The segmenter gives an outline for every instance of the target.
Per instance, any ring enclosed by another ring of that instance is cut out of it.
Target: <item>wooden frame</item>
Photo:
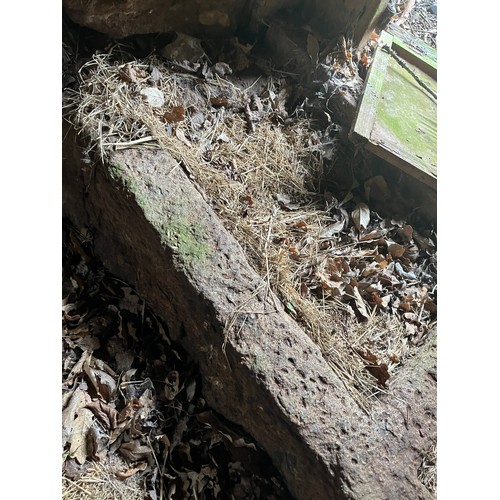
[[[375,53],[371,67],[367,76],[363,93],[350,135],[351,140],[356,143],[362,143],[367,150],[434,189],[437,189],[437,99],[431,95],[436,92],[437,84],[437,62],[435,50],[423,44],[426,54],[417,46],[412,47],[408,42],[383,30],[379,39],[380,44]],[[431,88],[431,93],[425,87]]]

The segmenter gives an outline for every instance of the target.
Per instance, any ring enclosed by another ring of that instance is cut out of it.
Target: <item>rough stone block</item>
[[[64,129],[63,166],[63,214],[77,224],[90,226],[95,232],[95,251],[111,271],[133,285],[167,323],[172,337],[183,344],[200,366],[205,397],[212,407],[247,430],[269,454],[297,499],[352,499],[362,500],[427,499],[434,498],[418,479],[418,469],[423,454],[436,439],[436,344],[433,335],[418,356],[408,363],[386,395],[381,397],[370,417],[358,407],[343,382],[333,372],[322,357],[319,349],[281,307],[277,311],[274,301],[261,285],[263,280],[249,266],[242,248],[227,231],[178,163],[164,151],[132,149],[116,152],[107,164],[90,166],[82,161],[75,131]]]

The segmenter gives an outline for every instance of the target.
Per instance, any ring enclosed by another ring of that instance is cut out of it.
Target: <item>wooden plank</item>
[[[394,24],[390,24],[386,29],[400,45],[404,45],[420,57],[421,59],[426,60],[437,69],[437,50],[410,33]]]
[[[437,72],[437,63],[430,58],[420,61],[417,67],[404,58],[410,51],[402,51],[402,41],[396,41],[392,35],[382,32],[381,42],[403,59],[406,67],[402,67],[394,57],[380,47],[377,49],[372,66],[366,80],[364,91],[350,136],[352,141],[364,143],[366,149],[435,190],[437,186],[437,101],[412,75],[406,68],[410,69],[422,83],[436,93],[437,81],[432,75],[435,67]]]
[[[392,49],[406,61],[422,70],[431,76],[432,78],[437,79],[437,53],[436,49],[426,44],[419,39],[413,36],[401,28],[391,24],[386,30],[393,36]]]
[[[422,88],[408,72],[397,63],[395,59],[391,58],[386,68],[383,91],[383,98],[379,99],[375,112],[376,116],[369,138],[370,143],[379,145],[381,152],[380,157],[387,150],[399,157],[403,161],[393,163],[398,167],[400,162],[403,170],[417,178],[427,178],[427,185],[436,186],[437,170],[437,153],[436,149],[437,137],[437,103],[426,90]],[[419,78],[427,84],[431,89],[435,90],[436,82],[418,68],[412,68]]]
[[[389,63],[391,55],[379,49],[376,52],[367,76],[360,103],[354,122],[354,127],[350,135],[352,141],[363,143],[367,141],[370,136],[376,116],[377,102],[380,96],[384,82],[386,68]],[[380,37],[381,42],[390,46],[392,42],[392,36],[383,31]]]

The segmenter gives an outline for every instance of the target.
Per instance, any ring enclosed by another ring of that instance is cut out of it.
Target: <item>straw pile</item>
[[[245,86],[239,85],[224,62],[198,69],[188,65],[173,65],[154,57],[139,61],[123,53],[119,45],[105,53],[97,54],[81,68],[78,90],[65,90],[65,116],[88,141],[87,160],[104,162],[113,148],[164,148],[176,159],[199,187],[226,227],[239,241],[268,288],[276,293],[288,311],[319,346],[332,369],[339,374],[360,405],[369,413],[371,397],[388,389],[392,376],[406,359],[415,353],[435,321],[435,276],[430,270],[435,264],[433,241],[402,221],[386,221],[351,194],[340,200],[320,186],[327,174],[320,134],[307,119],[292,117],[287,113],[286,102],[290,90],[284,80],[262,76]],[[374,179],[371,187],[384,189],[383,180]],[[328,160],[336,155],[333,145]]]

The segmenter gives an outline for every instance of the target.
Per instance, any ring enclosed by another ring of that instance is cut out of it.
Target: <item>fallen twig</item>
[[[432,97],[437,100],[437,93],[426,84],[407,64],[394,50],[387,45],[383,45],[381,50],[384,50],[390,54],[394,58],[398,64],[411,74],[416,81],[420,85],[431,94]]]

